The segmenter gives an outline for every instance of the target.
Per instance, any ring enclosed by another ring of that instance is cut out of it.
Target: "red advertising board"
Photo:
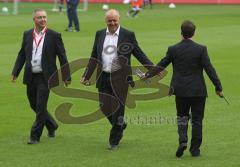
[[[153,3],[167,4],[171,3],[180,4],[240,4],[240,0],[152,0]],[[124,1],[122,0],[88,0],[89,3],[121,3]],[[52,3],[55,1],[53,0],[21,0],[19,1],[26,2],[47,2]],[[8,1],[12,1],[14,0],[10,0]],[[81,0],[79,1],[84,1],[82,0]],[[1,1],[3,0],[0,0]]]

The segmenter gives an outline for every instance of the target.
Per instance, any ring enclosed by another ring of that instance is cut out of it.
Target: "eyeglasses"
[[[46,16],[37,16],[34,18],[39,19],[46,19],[48,17]]]

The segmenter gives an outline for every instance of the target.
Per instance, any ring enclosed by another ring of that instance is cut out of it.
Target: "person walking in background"
[[[66,30],[64,31],[71,32],[79,32],[80,30],[79,22],[78,18],[78,14],[77,9],[79,2],[79,0],[67,0],[67,12],[68,22],[68,26]],[[75,29],[73,29],[72,25],[74,22]]]
[[[146,79],[151,77],[155,75],[172,63],[173,67],[173,73],[171,83],[171,92],[175,95],[175,99],[177,112],[178,130],[179,142],[179,146],[176,152],[176,157],[181,157],[187,147],[188,137],[187,133],[188,129],[188,122],[191,118],[192,128],[192,136],[190,150],[191,155],[195,157],[200,155],[200,148],[202,141],[202,123],[204,115],[205,101],[206,101],[207,93],[206,85],[204,80],[203,71],[204,69],[214,86],[215,86],[216,94],[223,98],[222,85],[217,75],[215,70],[210,61],[207,50],[207,47],[199,44],[193,41],[192,38],[194,35],[196,26],[190,21],[187,20],[182,23],[181,28],[182,39],[181,42],[169,47],[165,57],[157,64],[157,66],[148,71],[142,79]],[[191,108],[191,114],[189,113]]]
[[[127,12],[127,16],[135,17],[142,9],[141,7],[143,6],[143,0],[131,0],[131,6],[132,8]]]
[[[58,4],[59,12],[62,13],[63,13],[64,0],[58,0]]]
[[[149,4],[150,8],[151,10],[153,5],[152,3],[152,0],[144,0],[144,8],[148,6]]]
[[[81,80],[81,83],[85,85],[89,85],[89,80],[97,66],[97,79],[96,86],[98,89],[99,95],[99,99],[101,111],[105,114],[112,126],[109,138],[110,150],[114,150],[118,148],[119,143],[123,136],[123,131],[127,126],[124,120],[125,101],[127,97],[129,83],[134,88],[134,83],[129,69],[130,73],[126,72],[129,66],[131,68],[131,55],[133,54],[137,59],[142,64],[147,68],[153,64],[139,47],[134,33],[120,26],[120,15],[118,11],[114,9],[109,9],[105,14],[105,19],[107,26],[107,28],[97,31],[96,34],[92,52],[89,62]],[[113,103],[117,101],[118,107]]]
[[[47,14],[45,10],[41,9],[36,9],[33,13],[33,20],[35,24],[35,28],[25,31],[23,35],[22,45],[17,57],[14,67],[12,71],[12,75],[11,79],[14,83],[19,75],[19,74],[25,63],[25,67],[23,79],[23,83],[26,84],[27,90],[27,96],[31,107],[36,114],[36,117],[31,129],[30,138],[27,144],[35,144],[39,143],[42,132],[45,125],[47,129],[49,137],[55,137],[55,132],[58,127],[57,123],[47,110],[47,105],[49,94],[48,81],[51,76],[57,71],[56,60],[57,55],[61,66],[65,65],[62,71],[62,78],[66,87],[70,82],[70,71],[68,66],[68,62],[65,51],[63,42],[60,34],[52,30],[47,27]],[[58,84],[58,78],[56,78],[56,84]]]

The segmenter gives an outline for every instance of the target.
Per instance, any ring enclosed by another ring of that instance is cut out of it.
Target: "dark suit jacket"
[[[157,66],[146,73],[147,77],[151,77],[160,71],[165,68],[172,62],[173,68],[173,73],[171,82],[171,86],[174,90],[174,95],[182,97],[207,96],[206,86],[203,75],[203,68],[210,79],[215,86],[215,90],[221,91],[222,89],[221,83],[217,75],[215,70],[210,61],[207,50],[206,46],[201,45],[189,39],[185,39],[180,42],[174,45],[169,47],[166,55],[157,65]]]
[[[43,45],[42,58],[42,68],[44,76],[46,82],[47,84],[48,80],[53,73],[56,72],[57,68],[56,61],[56,57],[57,55],[61,66],[65,65],[63,69],[62,70],[62,77],[63,81],[70,80],[70,71],[67,63],[68,63],[67,59],[63,42],[60,34],[50,29],[47,29]],[[31,82],[32,76],[32,72],[31,67],[32,69],[31,61],[32,57],[33,39],[33,29],[24,32],[23,37],[22,45],[17,57],[12,73],[12,75],[18,77],[19,74],[24,64],[25,64],[25,67],[23,81],[24,84],[30,84]],[[54,84],[58,84],[58,78],[54,78],[56,79]]]
[[[117,47],[118,45],[117,55],[122,58],[121,60],[123,61],[121,65],[124,65],[125,61],[127,63],[128,67],[131,67],[131,56],[132,54],[136,57],[139,62],[149,69],[152,64],[153,66],[153,63],[149,60],[145,54],[138,45],[134,32],[132,32],[122,27],[120,27],[118,42]],[[102,56],[103,46],[106,35],[106,29],[104,29],[96,32],[95,40],[94,43],[91,55],[91,57],[88,64],[83,76],[85,79],[89,80],[89,79],[93,73],[97,65],[98,65],[97,72],[97,80],[96,87],[99,88],[101,87],[101,78],[102,66],[101,64],[102,60]],[[127,78],[128,82],[133,86],[134,84],[131,76]],[[131,71],[127,74],[131,75]],[[123,69],[127,66],[122,66]]]

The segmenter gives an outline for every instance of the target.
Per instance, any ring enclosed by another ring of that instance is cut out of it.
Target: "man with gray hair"
[[[132,32],[120,26],[120,16],[118,11],[114,9],[111,9],[106,12],[105,17],[105,21],[107,25],[107,28],[97,31],[90,59],[84,74],[80,82],[85,85],[89,85],[89,80],[97,66],[97,78],[96,87],[98,88],[101,111],[105,114],[112,126],[110,133],[109,142],[110,146],[110,150],[114,150],[118,148],[119,143],[123,135],[123,131],[126,127],[126,123],[124,121],[124,116],[125,104],[127,96],[129,83],[133,88],[134,84],[131,74],[131,70],[128,70],[128,67],[131,67],[131,55],[133,54],[141,64],[148,68],[152,63],[138,45],[134,32]]]
[[[36,9],[33,13],[33,20],[36,27],[24,32],[23,36],[22,45],[17,57],[14,67],[12,71],[12,82],[16,82],[18,76],[25,63],[23,82],[27,87],[27,96],[31,107],[36,114],[36,117],[31,129],[30,138],[27,144],[35,144],[39,143],[42,132],[45,125],[48,131],[48,136],[52,138],[55,137],[55,132],[58,127],[57,123],[47,110],[47,104],[49,95],[48,80],[57,71],[56,58],[57,55],[61,66],[65,66],[62,69],[62,79],[66,86],[70,83],[70,72],[63,42],[60,34],[48,28],[47,27],[47,14],[45,10],[41,9]],[[51,86],[58,86],[58,78],[55,78],[55,82]]]

